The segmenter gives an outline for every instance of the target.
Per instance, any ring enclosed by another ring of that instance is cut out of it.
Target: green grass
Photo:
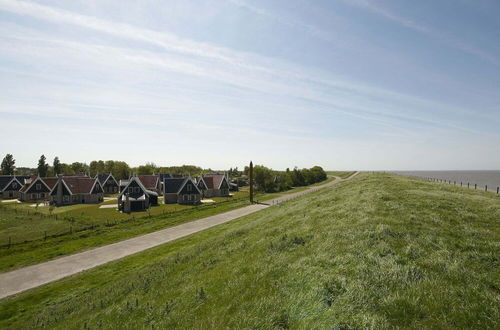
[[[494,194],[466,190],[388,174],[361,174],[353,179],[231,222],[19,295],[0,301],[0,328],[44,327],[56,329],[89,328],[245,328],[260,329],[451,328],[474,329],[500,328],[498,300],[500,289],[499,249],[500,237],[500,198]]]
[[[333,176],[337,176],[343,179],[345,179],[349,177],[355,173],[357,172],[355,171],[327,171],[326,173],[329,175]]]

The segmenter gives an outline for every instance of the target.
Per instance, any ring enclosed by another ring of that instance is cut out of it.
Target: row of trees
[[[287,168],[286,171],[276,171],[261,165],[256,165],[254,168],[254,178],[256,189],[265,192],[276,192],[288,190],[294,187],[305,186],[326,180],[327,176],[326,172],[319,166],[316,166],[309,169],[301,169],[295,168],[291,170]],[[245,166],[244,174],[248,176],[249,172],[249,168]]]
[[[34,174],[42,177],[55,176],[59,174],[64,174],[68,175],[75,174],[88,174],[92,177],[99,173],[112,173],[117,180],[128,178],[132,174],[143,175],[147,175],[155,173],[168,173],[176,175],[189,175],[194,177],[206,173],[213,171],[210,169],[204,169],[200,167],[192,165],[188,165],[165,167],[159,167],[153,163],[147,163],[138,167],[132,168],[124,161],[115,161],[111,160],[105,161],[101,160],[93,161],[89,164],[78,162],[70,163],[72,164],[61,163],[58,157],[54,158],[52,165],[49,164],[45,156],[41,155],[36,168],[15,168],[15,160],[12,154],[7,154],[4,158],[1,164],[1,174],[6,175],[30,175]],[[236,174],[238,172],[236,167]]]

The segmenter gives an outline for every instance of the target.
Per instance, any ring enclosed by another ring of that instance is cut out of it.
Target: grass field
[[[44,327],[60,329],[81,328],[234,328],[283,329],[414,328],[458,328],[475,329],[500,328],[499,298],[500,290],[499,248],[500,242],[500,197],[494,194],[468,190],[387,174],[361,174],[351,180],[205,231],[34,290],[0,301],[0,328]]]
[[[357,172],[355,171],[327,171],[326,173],[329,175],[333,176],[337,176],[343,179],[345,179],[349,177],[355,173]]]
[[[80,204],[49,209],[47,206],[34,208],[32,203],[0,205],[0,272],[23,266],[48,260],[56,257],[73,253],[86,249],[99,246],[201,218],[228,211],[248,205],[248,191],[244,189],[239,192],[232,192],[233,197],[219,197],[209,198],[216,202],[195,206],[172,204],[161,204],[145,212],[135,212],[129,215],[118,212],[113,208],[101,209],[101,205],[117,203],[113,200],[98,204]],[[308,188],[300,187],[288,191],[277,193],[257,193],[256,200],[263,201]],[[328,179],[319,184],[328,183]]]

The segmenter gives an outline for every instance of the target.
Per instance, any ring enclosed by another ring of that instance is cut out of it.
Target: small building
[[[35,176],[25,180],[24,186],[20,189],[19,194],[19,200],[23,202],[32,202],[45,201],[49,200],[51,192],[55,185],[59,179],[56,177],[42,178],[39,176]]]
[[[59,206],[77,204],[88,204],[99,203],[103,201],[103,196],[104,194],[103,189],[97,178],[93,178],[81,176],[73,176],[69,177],[60,177],[50,194],[50,201],[52,205]]]
[[[229,190],[230,186],[229,181],[226,174],[216,173],[212,173],[210,174],[206,174],[202,176],[198,182],[198,188],[202,191],[203,197],[230,197]]]
[[[25,181],[26,177],[22,176],[18,176],[0,175],[0,199],[15,199],[19,198],[19,192],[23,186]]]
[[[158,194],[157,192],[146,189],[138,177],[133,177],[128,180],[127,184],[121,191],[118,197],[118,209],[123,212],[127,213],[139,211],[144,211],[148,209],[152,206],[158,205]]]
[[[202,195],[195,182],[189,177],[185,177],[183,178],[165,178],[163,183],[164,191],[163,193],[164,197],[164,203],[167,204],[175,203],[184,204],[196,204],[200,203]]]
[[[119,192],[119,185],[117,181],[111,173],[106,174],[105,173],[101,174],[97,174],[96,178],[97,178],[104,191],[104,194],[115,194]]]
[[[138,177],[141,182],[146,189],[152,191],[156,192],[158,195],[162,193],[162,189],[160,181],[160,175],[156,175],[152,174],[154,175],[139,175]]]

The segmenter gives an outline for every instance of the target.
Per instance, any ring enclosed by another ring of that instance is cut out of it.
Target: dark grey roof
[[[21,176],[17,175],[16,178],[21,184],[25,184],[25,180],[28,179],[32,178],[30,177],[32,176],[27,176],[23,175]]]
[[[104,173],[100,173],[102,174],[98,174],[97,177],[98,180],[101,185],[105,183],[105,182],[108,178],[110,174]]]
[[[178,193],[181,188],[184,184],[184,182],[189,178],[165,178],[164,181],[164,192],[167,193]]]
[[[164,182],[164,179],[168,178],[172,178],[173,176],[172,174],[166,173],[162,173],[164,174],[159,174],[159,176],[160,182]]]
[[[2,190],[10,183],[13,178],[13,176],[0,175],[0,190]]]

